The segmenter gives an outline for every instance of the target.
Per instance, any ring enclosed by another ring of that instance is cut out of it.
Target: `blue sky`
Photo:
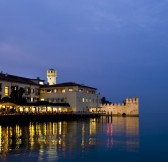
[[[71,0],[0,0],[0,70],[6,73],[18,75],[33,78],[38,76],[46,80],[46,69],[53,68],[58,71],[58,82],[62,82],[71,81],[84,84],[98,88],[98,91],[109,100],[113,102],[121,102],[126,97],[131,97],[138,96],[140,99],[140,111],[145,112],[158,112],[158,109],[167,112],[168,90],[168,15],[168,0]]]

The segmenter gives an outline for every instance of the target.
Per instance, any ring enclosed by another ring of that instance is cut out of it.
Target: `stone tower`
[[[56,82],[57,73],[54,69],[50,69],[48,70],[47,71],[47,81],[49,85],[53,85],[57,83]]]

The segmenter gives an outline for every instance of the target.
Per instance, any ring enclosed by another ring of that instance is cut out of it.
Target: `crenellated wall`
[[[139,116],[139,98],[135,97],[137,98],[127,98],[120,104],[121,103],[117,104],[104,104],[100,106],[102,107],[98,108],[90,108],[91,113],[92,112],[96,111],[105,113],[106,114],[111,114],[115,116],[115,115],[118,116],[123,116],[121,115],[130,116]]]
[[[120,104],[107,104],[101,105],[101,111],[107,112],[106,113],[106,114],[119,115],[134,116],[139,116],[139,100],[136,96],[136,98],[127,98]]]

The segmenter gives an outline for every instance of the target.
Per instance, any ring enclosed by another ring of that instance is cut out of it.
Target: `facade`
[[[16,111],[27,112],[33,112],[37,113],[42,112],[73,112],[71,111],[78,112],[99,112],[107,114],[118,115],[135,116],[139,116],[139,98],[128,98],[124,100],[122,104],[107,104],[101,105],[100,94],[98,94],[96,88],[87,86],[82,84],[78,84],[73,82],[69,82],[56,84],[57,72],[53,69],[48,69],[47,72],[47,84],[39,78],[33,79],[27,78],[6,74],[0,73],[0,100],[5,97],[10,97],[12,90],[19,90],[20,88],[24,89],[25,93],[23,93],[23,97],[26,99],[27,103],[24,105],[9,105],[6,107],[1,101],[0,107],[4,109],[8,108],[15,108]]]
[[[54,103],[60,102],[63,103],[69,103],[74,111],[85,111],[85,112],[89,111],[89,108],[94,107],[100,107],[100,95],[96,93],[96,88],[90,87],[83,85],[71,82],[68,82],[59,84],[51,85],[47,85],[41,86],[40,91],[40,100],[42,101],[46,101]]]
[[[12,91],[12,89],[16,90],[20,90],[18,89],[23,88],[25,90],[25,94],[24,92],[23,97],[25,97],[28,103],[29,102],[35,102],[39,101],[40,94],[39,96],[40,88],[40,84],[44,84],[44,81],[39,79],[40,78],[34,79],[26,78],[12,75],[0,73],[0,99],[1,99],[5,97],[9,97]]]
[[[55,105],[59,103],[60,103],[60,107],[57,106],[55,110],[57,111],[64,107],[64,111],[66,107],[62,105],[69,105],[67,106],[69,110],[78,111],[83,111],[88,112],[89,108],[92,107],[99,107],[101,103],[100,102],[100,95],[96,93],[97,89],[92,87],[91,87],[80,84],[70,82],[57,84],[56,83],[57,72],[53,69],[49,69],[48,71],[47,69],[47,83],[49,84],[45,84],[44,81],[39,78],[33,79],[16,76],[7,74],[0,73],[0,100],[5,97],[10,97],[12,90],[12,89],[17,90],[21,88],[23,88],[25,92],[22,96],[26,99],[27,103],[33,103],[28,107],[31,108],[36,112],[41,111],[41,108],[34,109],[32,104],[37,105],[34,103],[42,101],[43,102],[47,102],[51,105]],[[25,107],[23,107],[22,111],[26,112],[29,110]],[[53,106],[51,106],[52,110]],[[46,111],[48,110],[47,108]]]

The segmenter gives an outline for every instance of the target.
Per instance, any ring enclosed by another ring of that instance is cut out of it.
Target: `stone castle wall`
[[[101,105],[101,111],[105,112],[107,114],[118,115],[118,116],[122,115],[131,116],[139,116],[139,99],[137,98],[127,98],[121,103],[123,104],[105,104]]]

